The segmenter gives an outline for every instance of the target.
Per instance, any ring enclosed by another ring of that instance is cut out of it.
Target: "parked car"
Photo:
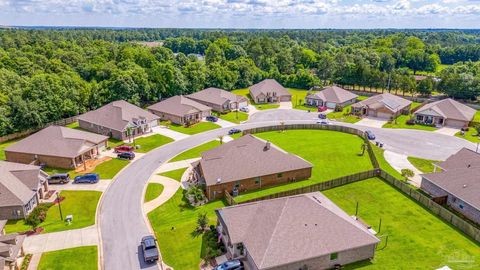
[[[92,184],[97,183],[100,179],[99,175],[94,173],[89,173],[91,174],[86,174],[79,176],[77,176],[75,177],[73,182],[76,184],[81,183],[88,183]]]
[[[242,112],[248,113],[249,112],[249,108],[247,107],[241,107],[239,110]]]
[[[206,120],[212,122],[216,122],[218,121],[218,117],[211,115],[209,116],[208,117],[207,115]]]
[[[243,262],[237,259],[238,260],[233,260],[225,262],[215,267],[213,270],[237,270],[244,269]]]
[[[366,133],[368,139],[371,140],[375,140],[376,137],[375,136],[373,132],[369,130],[368,130],[364,133]]]
[[[319,119],[327,119],[327,118],[326,114],[322,113],[321,113],[318,115]]]
[[[122,146],[118,146],[114,148],[114,152],[117,153],[129,152],[133,152],[134,148],[134,147],[126,145],[120,145]]]
[[[326,119],[319,119],[318,121],[317,119],[317,124],[325,125],[329,125],[330,124],[328,120]]]
[[[135,157],[135,153],[131,152],[122,152],[124,153],[119,153],[117,156],[117,158],[124,159],[133,160]]]
[[[242,132],[241,131],[241,130],[236,128],[232,128],[234,129],[229,130],[228,134],[230,135],[234,134]]]
[[[327,110],[328,108],[325,106],[319,106],[318,108],[318,112],[323,112]]]
[[[63,173],[59,174],[55,174],[51,176],[49,176],[47,180],[48,182],[48,184],[65,184],[69,182],[70,181],[70,177],[68,173]]]
[[[159,259],[159,253],[155,238],[153,236],[149,235],[142,238],[141,243],[144,258],[145,262],[149,263],[153,263]]]

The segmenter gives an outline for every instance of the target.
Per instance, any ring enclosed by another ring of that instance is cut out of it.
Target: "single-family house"
[[[334,109],[338,107],[344,107],[351,104],[355,103],[357,101],[358,95],[354,94],[335,85],[334,86],[324,87],[321,91],[307,95],[305,99],[305,103],[310,106],[319,107],[324,106],[331,109]]]
[[[110,103],[95,110],[86,113],[78,117],[78,123],[81,128],[95,133],[105,135],[120,140],[124,140],[133,137],[151,132],[152,128],[158,125],[158,121],[159,117],[139,107],[122,100],[118,100]]]
[[[458,128],[467,127],[474,117],[476,113],[476,110],[468,106],[461,103],[450,98],[445,99],[426,104],[420,108],[414,113],[415,121],[419,123],[428,124],[439,126],[445,126],[454,127]]]
[[[200,122],[204,118],[211,115],[211,108],[198,102],[188,98],[182,95],[178,95],[169,98],[152,105],[147,108],[149,111],[158,116],[161,120],[168,121],[176,124],[188,126]]]
[[[434,173],[426,174],[422,175],[421,187],[424,191],[432,196],[434,201],[441,204],[445,204],[474,222],[480,225],[480,154],[468,149],[464,148],[455,154],[449,157],[446,161],[436,164],[436,169]],[[439,167],[442,171],[437,170]]]
[[[252,135],[246,135],[239,138],[202,153],[199,161],[194,164],[194,176],[197,181],[206,185],[206,194],[208,199],[216,199],[224,196],[224,192],[228,192],[234,195],[246,191],[310,178],[312,169],[312,164],[305,160],[295,155],[286,152],[267,141],[260,140]]]
[[[244,107],[248,106],[248,100],[246,97],[234,94],[228,91],[217,88],[211,87],[194,93],[187,96],[188,98],[198,102],[209,107],[214,111],[222,113],[238,109]]]
[[[88,160],[93,159],[98,156],[102,148],[107,146],[108,137],[84,131],[58,126],[50,126],[23,139],[12,145],[8,146],[5,150],[6,160],[12,162],[40,165],[43,164],[50,167],[70,169],[78,167]]]
[[[48,189],[47,174],[41,170],[39,166],[8,162],[4,161],[0,161],[0,220],[17,219],[25,218],[37,205],[40,200],[44,198]]]
[[[11,270],[20,269],[20,265],[18,265],[18,259],[24,256],[23,243],[27,235],[22,235],[14,233],[16,234],[2,235],[0,237],[0,269]]]
[[[283,86],[274,79],[266,79],[254,85],[249,88],[249,92],[251,97],[255,103],[271,103],[286,102],[291,101],[292,96]]]
[[[236,205],[216,210],[218,222],[217,229],[226,248],[228,257],[242,260],[248,269],[262,270],[319,269],[331,269],[337,266],[342,266],[361,261],[373,259],[376,246],[380,241],[366,226],[354,217],[348,215],[320,192],[314,192],[298,195]]]
[[[387,119],[392,119],[397,117],[402,114],[409,114],[412,102],[404,98],[388,93],[376,95],[369,98],[358,102],[352,105],[353,113],[359,115],[364,116],[368,116]]]

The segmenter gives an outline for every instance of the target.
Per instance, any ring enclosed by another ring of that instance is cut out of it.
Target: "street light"
[[[61,206],[59,194],[60,193],[56,192],[57,199],[59,208],[60,217],[63,222],[63,216]]]

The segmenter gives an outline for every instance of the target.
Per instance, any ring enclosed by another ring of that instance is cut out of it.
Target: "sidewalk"
[[[83,246],[99,245],[99,238],[97,229],[95,225],[88,227],[74,230],[70,230],[59,232],[49,233],[31,236],[27,237],[24,242],[24,249],[26,253],[31,253],[33,254],[65,249]]]
[[[422,172],[420,171],[414,166],[409,162],[406,155],[399,154],[389,151],[384,151],[384,156],[387,162],[396,170],[397,170],[400,174],[402,169],[409,169],[413,171],[415,175],[414,176],[410,178],[412,182],[415,186],[420,187],[421,183],[421,178],[420,174],[422,174]]]
[[[143,206],[145,213],[148,213],[152,211],[170,199],[176,192],[180,186],[180,182],[170,178],[158,175],[154,175],[149,182],[150,183],[157,183],[162,184],[164,188],[160,196],[151,201],[144,203]]]
[[[190,159],[173,162],[167,163],[162,164],[155,172],[155,174],[166,172],[183,168],[186,168],[190,166],[190,164],[200,159],[201,158],[194,158]]]
[[[228,127],[232,127],[238,125],[236,124],[231,122],[218,118],[217,122],[215,122],[215,124],[219,125],[223,128]]]
[[[155,126],[157,127],[153,127],[152,130],[154,133],[162,135],[170,138],[176,141],[179,140],[189,137],[190,135],[178,132],[170,129],[164,126]]]

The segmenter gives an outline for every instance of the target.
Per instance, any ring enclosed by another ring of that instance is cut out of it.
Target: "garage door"
[[[287,101],[291,101],[291,97],[289,96],[281,96],[280,99],[280,101],[284,102]]]
[[[392,114],[382,112],[378,112],[377,115],[378,118],[390,119],[392,116]]]
[[[326,107],[331,109],[335,109],[336,105],[336,103],[331,102],[327,102],[326,105]]]
[[[245,100],[245,102],[240,102],[239,104],[239,108],[246,107],[248,106],[248,104]]]
[[[464,121],[456,120],[447,119],[446,122],[446,126],[450,127],[461,128],[465,126],[467,124]]]

